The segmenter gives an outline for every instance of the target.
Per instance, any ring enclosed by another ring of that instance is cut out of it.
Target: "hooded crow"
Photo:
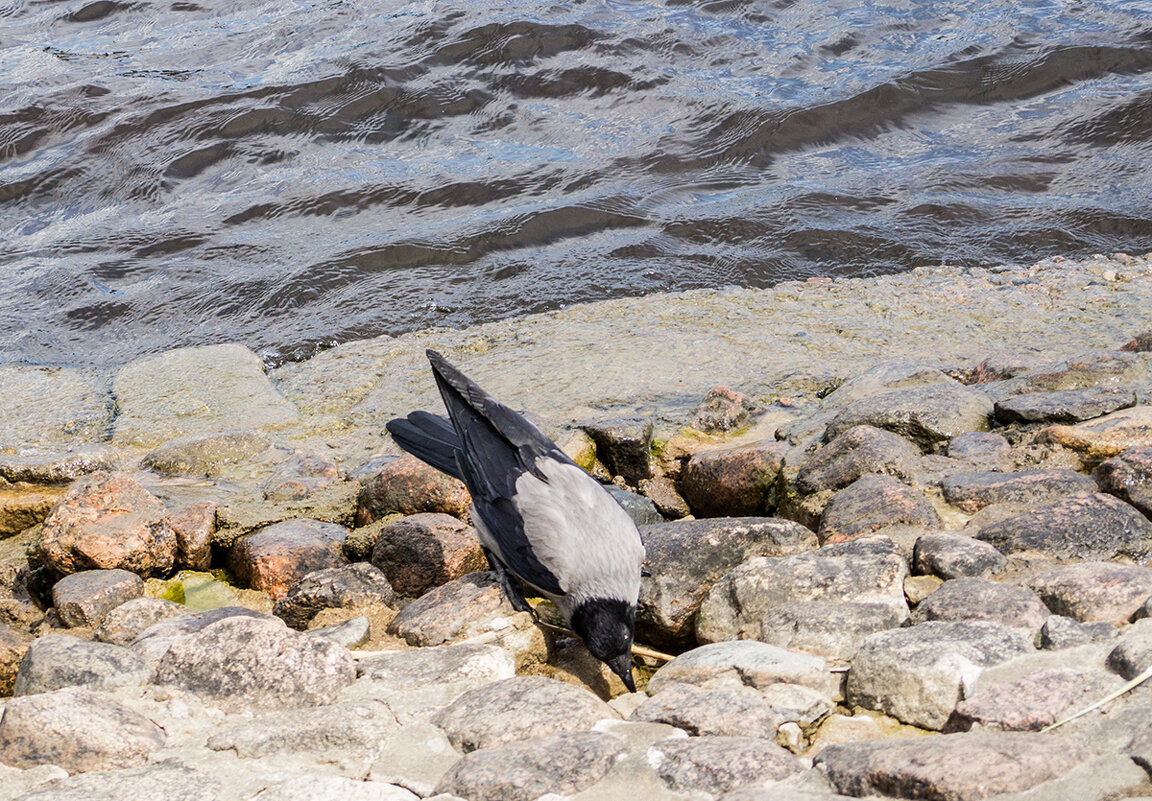
[[[431,349],[427,354],[449,418],[418,410],[385,425],[399,446],[442,472],[464,481],[472,497],[472,515],[480,540],[507,598],[521,612],[531,609],[507,578],[510,573],[539,595],[551,599],[594,656],[605,663],[635,692],[630,659],[644,548],[635,523],[605,489],[523,416],[497,401]]]

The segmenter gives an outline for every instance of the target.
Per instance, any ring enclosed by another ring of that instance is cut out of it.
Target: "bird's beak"
[[[620,677],[629,692],[636,692],[636,688],[632,672],[631,653],[625,653],[605,662],[613,672]]]

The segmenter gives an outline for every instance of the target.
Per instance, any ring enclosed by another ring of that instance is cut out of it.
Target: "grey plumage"
[[[610,666],[633,689],[630,655],[644,549],[634,522],[605,490],[563,452],[560,448],[521,415],[498,402],[432,350],[427,355],[450,418],[446,419],[420,410],[386,424],[398,445],[439,470],[463,480],[471,493],[473,518],[481,541],[512,602],[522,609],[525,604],[507,581],[506,571],[554,602],[565,619],[582,636],[592,653]]]

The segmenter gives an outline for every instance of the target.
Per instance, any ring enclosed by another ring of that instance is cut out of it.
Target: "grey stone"
[[[679,519],[687,516],[691,513],[691,509],[676,488],[675,484],[671,479],[664,476],[657,476],[651,479],[642,480],[638,486],[639,490],[652,501],[659,513],[669,519]]]
[[[393,738],[386,750],[370,769],[370,779],[375,782],[385,782],[401,786],[422,797],[432,796],[447,771],[461,759],[461,755],[454,749],[442,729],[426,722],[415,722],[403,726],[402,736]]]
[[[1054,614],[1063,615],[1081,622],[1102,621],[1119,625],[1127,622],[1137,613],[1152,594],[1152,569],[1110,562],[1091,561],[1057,567],[1037,574],[1028,579],[1027,584],[1044,602]]]
[[[787,446],[774,441],[705,450],[695,453],[683,468],[678,485],[681,494],[698,517],[713,517],[759,515],[770,513],[776,505],[776,485]]]
[[[583,688],[538,676],[516,676],[489,684],[467,692],[446,707],[433,719],[444,730],[455,747],[465,753],[515,741],[536,738],[562,732],[584,731],[601,719],[619,717],[612,708]]]
[[[874,474],[892,475],[901,478],[909,478],[921,452],[912,443],[893,433],[867,425],[850,428],[822,447],[802,466],[796,477],[796,485],[800,492],[807,494],[828,490],[842,489],[865,475]]]
[[[407,650],[361,653],[358,668],[359,675],[390,689],[399,690],[416,689],[430,684],[450,682],[457,683],[464,682],[478,686],[515,676],[515,665],[507,651],[491,644],[460,643],[448,645]]]
[[[846,695],[849,703],[881,711],[904,722],[934,730],[943,729],[959,701],[970,695],[982,669],[1034,651],[1033,638],[1029,631],[982,621],[930,622],[907,628],[880,632],[865,639],[854,660],[848,676]]]
[[[1015,731],[1038,731],[1089,705],[1097,699],[1106,696],[1124,683],[1119,678],[1102,670],[1080,670],[1068,668],[1048,668],[1031,673],[1017,680],[979,688],[974,696],[960,702],[949,726],[955,730],[967,730],[975,724],[988,728]]]
[[[824,398],[824,406],[839,408],[866,398],[888,394],[896,390],[905,390],[936,385],[953,386],[957,383],[936,366],[912,360],[896,360],[878,364],[842,383]]]
[[[359,758],[374,761],[400,726],[385,703],[377,701],[350,701],[317,708],[281,710],[224,729],[208,737],[207,748],[216,751],[232,750],[240,758],[260,758],[274,755],[316,752],[339,752],[341,759]]]
[[[622,418],[600,421],[583,427],[595,442],[597,456],[613,475],[621,475],[630,485],[635,485],[641,480],[651,477],[651,449],[653,430],[652,422],[648,420]]]
[[[913,624],[936,620],[983,620],[1001,623],[1008,626],[1038,630],[1047,622],[1050,612],[1038,596],[1024,587],[972,577],[947,580],[934,592],[925,598],[912,613],[911,620]]]
[[[1135,447],[1125,451],[1118,456],[1107,460],[1098,465],[1092,474],[1102,491],[1112,494],[1131,504],[1148,517],[1152,517],[1152,447]]]
[[[452,516],[440,513],[420,513],[402,518],[384,527],[380,532],[372,551],[371,563],[381,570],[398,594],[410,597],[418,597],[433,588],[470,573],[487,569],[487,562],[475,529]]]
[[[340,480],[340,472],[335,462],[324,454],[312,452],[297,452],[279,464],[271,477],[264,483],[264,494],[267,499],[275,501],[303,500],[320,490]]]
[[[836,600],[812,600],[780,605],[769,610],[759,619],[759,634],[755,639],[791,650],[812,653],[831,659],[850,660],[866,636],[876,632],[899,627],[907,621],[907,613],[887,603],[859,602]],[[753,627],[744,634],[756,633]]]
[[[1137,400],[1136,393],[1131,387],[1099,386],[1089,388],[1028,393],[1000,400],[995,405],[995,416],[998,421],[1005,424],[1020,423],[1076,423],[1135,405]]]
[[[871,534],[882,528],[898,525],[920,526],[931,529],[941,527],[940,516],[924,495],[891,477],[867,475],[834,494],[825,506],[818,533],[822,544],[843,542]]]
[[[371,624],[368,617],[361,615],[344,621],[344,622],[312,629],[308,631],[309,636],[323,637],[349,649],[355,648],[368,642],[371,636]]]
[[[199,632],[208,626],[227,617],[242,616],[266,619],[273,619],[246,607],[228,606],[197,612],[185,613],[165,618],[144,629],[131,643],[132,649],[141,655],[154,668],[161,658],[175,641]]]
[[[334,798],[343,801],[419,801],[419,796],[403,788],[374,781],[364,781],[347,777],[314,775],[294,777],[268,787],[253,797],[252,801],[329,801]]]
[[[237,465],[249,462],[272,447],[274,441],[266,435],[253,431],[227,431],[220,433],[183,437],[166,442],[145,455],[141,462],[142,467],[164,476],[176,476],[206,478],[218,478]]]
[[[997,397],[1004,398],[1028,393],[1043,392],[1053,392],[1102,386],[1118,386],[1147,383],[1152,377],[1147,364],[1136,354],[1120,351],[1108,351],[1094,351],[1070,358],[1056,365],[1044,366],[1006,380],[996,387]]]
[[[693,735],[728,735],[774,739],[778,728],[786,719],[755,689],[744,686],[728,688],[702,688],[682,682],[664,683],[660,691],[644,702],[630,715],[629,720],[656,723],[665,723],[682,729]]]
[[[13,699],[7,702],[0,724],[0,762],[22,768],[48,764],[58,765],[70,773],[131,767],[144,763],[151,752],[163,746],[166,739],[163,730],[153,722],[107,695],[77,688],[69,688]]]
[[[839,679],[831,674],[826,660],[818,656],[793,652],[761,642],[746,640],[708,644],[686,651],[659,669],[648,682],[647,691],[654,694],[660,692],[662,687],[675,682],[683,682],[703,687],[745,685],[761,690],[777,683],[799,684],[814,689],[835,699],[839,697]]]
[[[439,645],[467,635],[472,627],[499,614],[514,614],[511,606],[502,600],[499,585],[493,574],[485,572],[468,574],[438,587],[404,607],[388,627],[389,633],[400,636],[411,645],[420,646]]]
[[[993,472],[973,472],[957,473],[945,478],[942,484],[943,495],[947,502],[970,514],[989,505],[999,503],[1023,503],[1033,505],[1040,505],[1057,501],[1068,495],[1093,492],[1096,488],[1095,482],[1085,476],[1070,470],[1053,469],[1027,471],[1015,473]]]
[[[382,572],[371,564],[364,562],[323,569],[309,573],[289,588],[286,596],[275,604],[272,612],[293,628],[302,629],[323,609],[351,609],[369,604],[394,604],[396,600],[392,587]]]
[[[759,738],[728,736],[701,736],[684,739],[671,739],[658,742],[649,748],[649,761],[670,789],[680,792],[702,792],[718,794],[743,787],[778,781],[800,772],[801,766],[798,760],[784,748]]]
[[[153,682],[172,685],[235,708],[240,707],[275,708],[332,703],[339,691],[355,679],[355,666],[351,654],[344,648],[330,641],[294,632],[277,619],[234,616],[212,623],[195,634],[175,639],[159,662]]]
[[[926,453],[936,446],[964,432],[989,430],[993,407],[993,401],[984,393],[953,384],[934,384],[928,386],[908,388],[880,395],[870,396],[849,404],[840,411],[828,426],[825,437],[829,441],[856,425],[869,425],[891,431],[915,443]]]
[[[1107,659],[1107,667],[1125,679],[1131,680],[1152,666],[1152,620],[1145,619],[1137,622],[1122,633],[1116,645],[1109,653]]]
[[[646,550],[637,616],[637,638],[657,646],[673,647],[691,642],[694,638],[694,617],[714,581],[753,556],[779,556],[815,549],[817,542],[815,533],[794,522],[772,518],[732,518],[692,521],[687,520],[642,527],[641,532]]]
[[[637,526],[649,525],[664,522],[664,518],[654,502],[649,498],[614,485],[604,487],[608,492],[629,515]]]
[[[233,771],[228,776],[198,770],[173,762],[163,762],[132,768],[94,772],[70,777],[20,797],[18,801],[147,801],[156,797],[173,801],[237,801],[239,794],[245,792],[245,782],[239,780]],[[246,788],[251,793],[256,792],[261,785]]]
[[[976,536],[1008,554],[1026,550],[1035,550],[1054,557],[1090,560],[1105,560],[1122,555],[1141,561],[1152,557],[1152,523],[1131,506],[1109,495],[1090,493],[1065,498],[1048,505],[982,527]]]
[[[545,794],[552,793],[565,796],[575,794],[601,779],[623,755],[626,746],[618,739],[608,734],[595,732],[557,734],[528,741],[508,743],[472,752],[455,764],[442,779],[436,789],[475,801],[534,801]]]
[[[49,692],[71,686],[82,686],[95,690],[101,690],[144,685],[152,674],[150,668],[142,658],[130,650],[121,646],[83,640],[64,634],[48,634],[34,640],[27,650],[15,679],[13,695],[19,696]]]
[[[124,570],[113,569],[109,570],[86,570],[66,576],[53,586],[53,602],[60,620],[68,627],[97,626],[107,613],[124,602],[141,597],[144,592],[144,584],[141,578],[135,574]]]
[[[945,580],[966,577],[988,577],[1003,572],[1006,568],[1009,560],[993,546],[969,536],[950,532],[933,532],[922,536],[916,540],[913,553],[912,566],[915,573],[935,575]]]
[[[1050,615],[1040,630],[1039,647],[1046,650],[1058,650],[1114,638],[1120,634],[1114,625],[1107,622],[1081,623],[1071,618],[1059,615]]]
[[[1011,447],[1008,441],[1000,434],[989,432],[966,432],[958,435],[949,441],[947,448],[947,455],[951,458],[975,462],[982,462],[990,460],[997,461],[1006,456]]]

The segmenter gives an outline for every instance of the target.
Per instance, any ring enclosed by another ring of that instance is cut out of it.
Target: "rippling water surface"
[[[612,296],[733,284],[763,287],[788,278],[890,272],[928,263],[990,264],[1106,250],[1152,251],[1152,3],[979,0],[630,2],[233,0],[0,2],[0,361],[104,365],[179,345],[238,339],[274,364],[334,342],[434,325],[457,326]]]

